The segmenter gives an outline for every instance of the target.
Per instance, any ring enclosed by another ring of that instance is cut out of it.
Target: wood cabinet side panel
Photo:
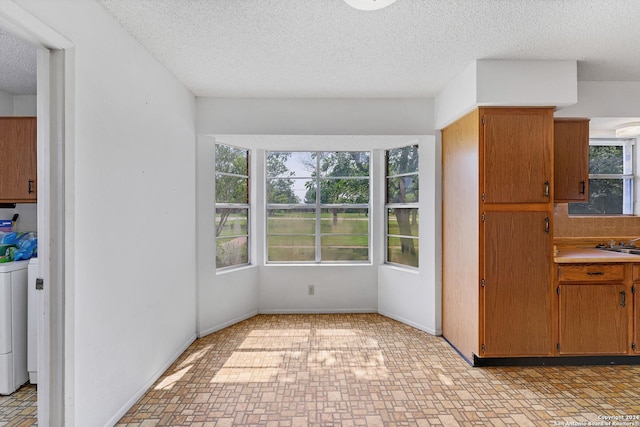
[[[467,358],[472,361],[473,354],[478,354],[479,292],[479,224],[478,220],[479,198],[479,118],[476,110],[442,130],[443,196],[443,223],[442,227],[443,259],[443,336]]]

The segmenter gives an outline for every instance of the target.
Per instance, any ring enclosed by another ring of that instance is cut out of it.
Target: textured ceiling
[[[98,0],[131,34],[198,96],[235,97],[363,97],[368,98],[433,97],[456,75],[475,59],[551,59],[578,60],[578,80],[601,80],[640,81],[640,0],[398,0],[386,9],[366,12],[353,9],[341,0]]]
[[[0,28],[0,91],[15,95],[32,95],[36,94],[36,77],[37,57],[36,48],[28,43],[17,38]]]

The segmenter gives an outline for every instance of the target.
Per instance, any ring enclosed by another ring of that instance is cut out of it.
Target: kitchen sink
[[[636,247],[632,248],[618,247],[601,247],[597,248],[600,249],[610,251],[635,255],[640,255],[640,248],[636,248]]]

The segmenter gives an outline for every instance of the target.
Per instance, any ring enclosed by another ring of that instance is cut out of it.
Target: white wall
[[[36,116],[36,95],[14,95],[1,91],[0,92],[0,117],[5,116]]]
[[[258,313],[258,265],[219,272],[216,271],[215,237],[215,195],[213,191],[215,182],[215,137],[199,136],[197,148],[197,265],[198,291],[198,335],[203,336],[250,317]],[[256,180],[251,180],[250,193],[255,204]],[[251,230],[255,230],[256,213],[254,209],[251,213]],[[255,172],[256,162],[255,157],[251,157],[251,170]]]
[[[13,104],[13,95],[2,91],[0,91],[0,116],[13,116],[14,107]]]
[[[195,337],[195,138],[195,100],[192,94],[142,48],[95,1],[16,0],[18,4],[72,42],[75,48],[68,51],[67,88],[68,118],[68,157],[73,164],[65,177],[67,229],[74,232],[68,235],[66,252],[67,264],[65,287],[67,309],[66,348],[65,412],[67,425],[100,426],[114,424]]]
[[[432,136],[425,136],[419,140],[420,198],[419,209],[420,221],[419,225],[420,245],[418,270],[409,270],[382,264],[378,269],[378,301],[380,313],[434,335],[442,335],[441,316],[442,312],[441,281],[442,276],[441,257],[441,152],[439,140]]]
[[[206,333],[226,324],[242,319],[251,306],[250,289],[256,284],[259,296],[256,308],[262,313],[374,312],[384,306],[386,314],[436,334],[440,327],[439,259],[435,249],[439,243],[437,225],[437,202],[432,202],[440,195],[435,177],[439,174],[439,159],[434,137],[381,135],[373,136],[339,135],[219,135],[214,138],[219,142],[252,149],[252,162],[254,204],[252,225],[255,250],[251,255],[255,266],[216,275],[214,267],[215,255],[212,237],[214,233],[211,222],[213,215],[213,196],[209,190],[213,184],[213,176],[199,173],[198,236],[204,236],[205,241],[199,244],[200,331]],[[303,266],[264,264],[264,186],[262,181],[265,150],[304,150],[372,150],[372,207],[370,215],[372,234],[372,262],[368,264]],[[421,143],[421,168],[432,169],[425,174],[424,204],[421,208],[421,231],[426,237],[422,244],[421,262],[425,268],[419,274],[409,273],[409,277],[418,276],[406,286],[397,282],[405,279],[406,270],[390,267],[380,267],[384,260],[384,196],[383,181],[384,149],[414,144]],[[209,174],[213,167],[213,147],[202,147],[207,138],[201,135],[198,154],[200,166],[207,157]],[[308,295],[308,285],[314,285],[316,293],[312,296]],[[385,280],[380,282],[379,273],[384,268]]]
[[[485,59],[474,61],[459,75],[452,79],[435,99],[435,127],[440,130],[478,106],[564,106],[574,104],[577,99],[577,61],[511,60],[494,60]]]
[[[37,204],[33,203],[17,203],[15,209],[0,209],[0,219],[12,219],[14,214],[18,214],[19,216],[13,231],[25,232],[28,231],[37,231]]]
[[[578,97],[577,101],[574,105],[558,108],[554,115],[557,117],[598,117],[602,118],[613,117],[636,117],[640,116],[640,82],[626,82],[582,81],[577,84],[578,90]]]
[[[433,134],[433,99],[267,99],[197,98],[197,125],[199,134],[239,134],[272,135],[403,135]]]
[[[37,116],[37,99],[36,95],[14,95],[14,116]]]

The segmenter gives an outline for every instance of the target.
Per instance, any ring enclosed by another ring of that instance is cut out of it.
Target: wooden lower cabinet
[[[625,284],[598,284],[588,283],[586,284],[559,284],[559,354],[566,355],[586,355],[627,354],[628,329],[628,305],[631,301],[627,297]]]
[[[484,284],[481,295],[481,317],[483,321],[481,339],[481,356],[543,356],[552,354],[551,321],[551,259],[549,255],[551,240],[547,231],[549,211],[528,212],[500,211],[502,212],[485,212],[484,229]]]

